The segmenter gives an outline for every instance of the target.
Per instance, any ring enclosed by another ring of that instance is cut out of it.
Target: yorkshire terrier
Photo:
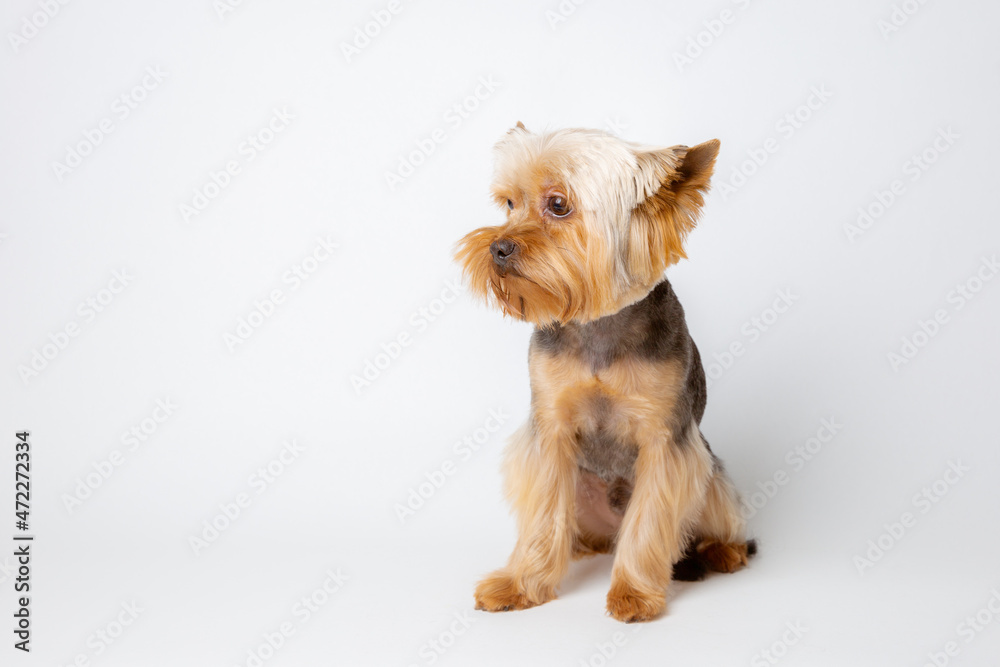
[[[606,611],[621,622],[649,621],[663,612],[670,580],[699,580],[707,571],[732,572],[744,567],[757,548],[747,537],[738,494],[699,428],[706,403],[706,381],[699,353],[687,330],[683,309],[663,272],[686,255],[682,245],[700,214],[720,144],[717,139],[691,147],[655,148],[627,142],[602,131],[571,129],[536,135],[519,123],[497,143],[492,197],[506,211],[507,223],[475,230],[461,240],[455,253],[473,293],[496,305],[506,315],[535,324],[529,351],[531,409],[528,421],[513,437],[504,454],[505,488],[517,518],[518,538],[507,565],[484,578],[475,589],[476,608],[491,611],[521,610],[552,600],[571,559],[602,552],[615,554]]]

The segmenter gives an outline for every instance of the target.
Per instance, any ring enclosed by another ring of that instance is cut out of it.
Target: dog
[[[535,134],[519,123],[496,144],[492,197],[507,212],[505,224],[477,229],[460,240],[454,253],[471,291],[511,317],[535,324],[529,351],[531,414],[509,443],[504,458],[505,491],[517,518],[518,538],[507,565],[481,580],[475,590],[476,608],[489,611],[521,610],[552,600],[571,560],[597,553],[614,553],[607,612],[622,622],[650,621],[664,612],[670,580],[697,580],[709,571],[735,572],[756,553],[756,541],[748,540],[738,493],[699,428],[706,403],[706,381],[698,350],[688,332],[683,309],[663,272],[686,255],[682,244],[699,217],[720,145],[716,139],[695,146],[651,147],[628,142],[602,131],[571,129]]]

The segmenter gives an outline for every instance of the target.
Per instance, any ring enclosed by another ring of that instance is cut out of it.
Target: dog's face
[[[494,300],[505,314],[543,326],[553,323],[585,322],[612,314],[644,297],[661,278],[666,267],[684,257],[683,240],[696,223],[720,145],[716,139],[691,148],[683,146],[656,149],[629,143],[597,130],[563,130],[541,135],[532,133],[519,123],[495,146],[496,162],[492,192],[507,216],[505,224],[477,229],[460,240],[456,253],[472,292],[488,300]]]

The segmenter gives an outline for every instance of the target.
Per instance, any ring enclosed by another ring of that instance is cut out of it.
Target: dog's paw
[[[713,571],[723,573],[731,573],[739,570],[747,566],[749,558],[756,552],[756,543],[725,543],[713,540],[705,540],[697,546],[698,557]]]
[[[552,598],[535,600],[531,599],[524,590],[522,585],[519,585],[509,573],[503,570],[499,570],[480,581],[475,590],[476,609],[494,612],[526,609],[547,601]]]
[[[621,583],[615,583],[607,595],[607,611],[614,619],[627,623],[651,621],[665,611],[665,598],[664,594],[654,595],[643,594],[627,584]]]

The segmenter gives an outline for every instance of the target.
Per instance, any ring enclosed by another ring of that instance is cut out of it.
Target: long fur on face
[[[587,322],[618,311],[646,296],[669,266],[685,256],[682,243],[697,221],[720,144],[716,139],[693,147],[650,148],[624,141],[602,131],[573,129],[535,135],[519,124],[495,146],[496,162],[492,191],[497,203],[505,207],[510,203],[506,224],[474,230],[459,242],[456,254],[472,292],[500,307],[505,314],[543,326],[553,323]],[[490,246],[497,241],[511,241],[518,251],[502,267],[494,261]],[[553,215],[547,204],[556,195],[566,198],[572,211],[563,218]]]

